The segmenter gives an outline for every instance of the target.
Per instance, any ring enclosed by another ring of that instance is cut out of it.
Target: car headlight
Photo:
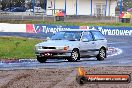
[[[36,46],[36,50],[41,49],[43,48],[40,46]]]
[[[56,49],[61,50],[63,50],[63,47],[56,47]]]

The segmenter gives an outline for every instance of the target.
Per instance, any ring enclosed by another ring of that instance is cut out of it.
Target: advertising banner
[[[25,34],[26,30],[26,24],[10,24],[4,23],[0,23],[0,32],[19,32],[17,33],[22,32],[24,32]]]
[[[40,32],[47,33],[53,33],[63,30],[77,29],[79,29],[79,26],[65,26],[51,25],[47,25],[37,24],[31,25],[33,24],[27,24],[26,28],[27,26],[26,31],[26,32],[31,33],[42,33]]]
[[[37,24],[32,25],[34,24],[27,24],[26,27],[26,32],[29,33],[39,33],[52,34],[59,31],[64,30],[79,29],[94,29],[98,30],[102,32],[102,34],[106,35],[121,36],[119,35],[124,36],[131,36],[132,34],[132,27],[113,27],[105,26],[107,27],[103,26],[65,26],[51,25]]]
[[[131,36],[132,34],[132,27],[97,27],[97,26],[94,28],[102,32],[102,34],[107,35],[115,35],[118,36],[116,35],[127,36]]]

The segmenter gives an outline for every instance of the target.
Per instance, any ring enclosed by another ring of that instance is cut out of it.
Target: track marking
[[[62,81],[55,85],[53,88],[64,88],[64,84],[65,86],[68,85],[69,85],[76,80],[76,77],[77,69],[76,69],[72,71],[67,78],[66,78]]]
[[[111,44],[125,44],[127,42],[111,42],[113,43],[108,43],[108,45]]]
[[[112,47],[116,50],[117,50],[117,52],[111,55],[106,56],[109,57],[111,57],[117,55],[124,53],[123,52],[121,49]]]

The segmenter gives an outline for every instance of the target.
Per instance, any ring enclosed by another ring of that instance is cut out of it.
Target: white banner
[[[26,32],[26,24],[8,24],[0,23],[0,32]]]

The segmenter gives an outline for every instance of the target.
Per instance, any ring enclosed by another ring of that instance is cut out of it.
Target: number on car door
[[[91,33],[89,32],[83,32],[82,37],[81,50],[80,51],[81,55],[85,56],[89,55],[93,56],[95,47],[95,41],[93,41],[93,37]]]

